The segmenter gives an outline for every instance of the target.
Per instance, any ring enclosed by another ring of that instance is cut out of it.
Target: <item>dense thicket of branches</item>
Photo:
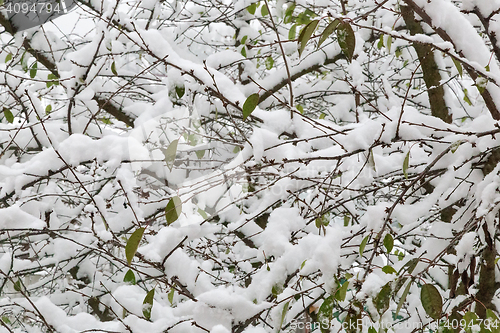
[[[0,302],[1,332],[276,332],[281,330],[369,332],[382,324],[390,331],[472,330],[483,320],[482,330],[497,332],[498,280],[497,252],[499,195],[498,141],[500,113],[500,0],[306,0],[94,1],[79,1],[72,12],[42,26],[22,31],[8,20],[6,2],[1,14],[0,99],[2,110],[0,129]]]

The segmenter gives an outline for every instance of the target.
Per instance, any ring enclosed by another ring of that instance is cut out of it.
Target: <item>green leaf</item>
[[[46,83],[47,88],[50,88],[50,86],[55,85],[59,85],[58,77],[55,75],[51,73],[49,75],[48,73],[47,79],[48,81]]]
[[[427,314],[432,318],[436,320],[441,317],[442,309],[442,298],[437,288],[430,284],[424,284],[421,289],[421,294],[420,296],[423,307]]]
[[[278,332],[280,332],[286,317],[286,315],[289,309],[289,305],[290,301],[289,301],[284,304],[281,316],[280,323],[278,330]]]
[[[277,296],[283,292],[283,286],[279,284],[275,284],[277,285],[272,286],[272,291],[271,289],[272,295]]]
[[[114,61],[113,61],[111,65],[111,70],[112,72],[115,76],[118,75],[116,69],[116,65]]]
[[[377,333],[377,331],[374,327],[370,326],[372,327],[369,327],[368,332],[369,333]]]
[[[389,281],[388,283],[384,285],[378,295],[374,298],[373,302],[379,314],[381,315],[387,311],[389,307],[391,294],[392,291],[391,286]]]
[[[312,21],[311,20],[312,17],[316,17],[317,16],[314,12],[307,8],[306,9],[306,10],[298,15],[296,19],[297,24],[301,25],[306,24],[307,24]]]
[[[400,310],[404,304],[406,298],[409,292],[413,279],[411,279],[408,283],[404,290],[402,295],[398,303],[397,308],[395,314],[395,316],[396,318]]]
[[[344,214],[344,227],[347,227],[348,226],[350,221],[350,217],[346,214],[345,216]]]
[[[355,45],[355,35],[353,30],[350,24],[344,21],[338,25],[337,30],[338,43],[344,54],[351,63],[354,55]]]
[[[28,71],[27,61],[28,61],[26,54],[26,50],[21,57],[21,60],[20,60],[22,68],[25,73]]]
[[[407,170],[409,166],[410,152],[411,151],[408,151],[403,162],[403,172],[406,179],[408,179],[408,177]]]
[[[142,239],[145,228],[141,227],[140,227],[132,233],[132,234],[128,240],[125,249],[126,257],[129,267]]]
[[[472,103],[468,96],[468,92],[467,89],[464,88],[463,90],[464,94],[463,100],[470,106],[472,106]]]
[[[317,48],[318,47],[319,48],[324,41],[332,34],[340,23],[340,19],[336,19],[328,25],[325,29],[320,37]]]
[[[46,114],[48,114],[52,111],[52,107],[50,104],[46,106],[45,110]]]
[[[265,65],[267,70],[271,70],[273,67],[274,63],[274,59],[270,56],[268,57],[267,57],[265,61]]]
[[[298,104],[297,103],[296,108],[302,115],[304,113],[304,109],[303,109],[302,105]]]
[[[344,282],[335,293],[335,298],[339,301],[343,301],[345,300],[349,284],[349,282],[348,281],[344,281]]]
[[[379,41],[377,45],[377,48],[380,50],[383,46],[384,48],[384,40],[383,36],[385,35],[380,35]]]
[[[165,209],[165,214],[167,222],[167,225],[169,225],[176,221],[182,212],[182,203],[179,197],[177,196],[173,196],[169,201]]]
[[[253,3],[247,7],[247,11],[251,14],[254,15],[256,11],[257,7],[257,3]]]
[[[318,316],[317,318],[319,323],[328,323],[332,321],[333,317],[333,313],[335,302],[333,295],[328,296],[330,297],[325,298],[323,302],[318,311]],[[329,330],[325,327],[326,328],[321,327],[321,331],[324,332],[329,332]]]
[[[175,86],[175,90],[178,97],[178,98],[182,98],[184,96],[185,92],[185,86],[183,85],[179,85],[181,86]]]
[[[10,53],[9,52],[5,58],[5,63],[7,63],[12,59],[13,55]]]
[[[390,54],[392,43],[392,37],[390,34],[387,39],[387,49]]]
[[[463,74],[463,69],[461,63],[457,60],[454,58],[452,58],[452,60],[454,64],[457,69],[460,76],[461,78]]]
[[[52,73],[49,73],[47,77],[47,79],[52,80],[58,80],[59,78],[59,77]]]
[[[319,20],[314,20],[310,22],[302,29],[302,30],[299,36],[298,41],[299,47],[298,51],[300,56],[316,28],[319,22]]]
[[[150,290],[145,297],[143,303],[142,311],[144,316],[147,320],[150,320],[151,316],[151,312],[153,305],[154,296],[155,292],[155,290],[154,288]]]
[[[407,270],[408,274],[411,274],[416,267],[419,261],[419,259],[418,258],[414,258],[410,260],[402,267],[408,267]]]
[[[468,332],[470,332],[472,326],[477,324],[477,322],[478,316],[474,313],[470,311],[463,316],[463,320],[465,321],[465,327],[463,327],[464,330]]]
[[[241,40],[241,44],[245,44],[246,41],[248,37],[246,34],[244,37],[243,35],[243,38]]]
[[[161,149],[164,155],[166,164],[171,172],[174,165],[175,160],[177,151],[178,140],[176,139],[177,140],[173,140],[167,148],[168,149]]]
[[[321,113],[320,117],[318,118],[321,119],[325,119],[326,115],[325,113]]]
[[[21,292],[23,288],[22,289],[22,284],[20,279],[18,279],[14,284],[13,286],[15,291],[20,292]]]
[[[169,301],[171,305],[173,305],[173,301],[175,290],[176,289],[172,288],[171,289],[168,294],[167,297],[168,297],[168,301]]]
[[[387,265],[382,268],[382,271],[387,274],[397,274],[397,272],[392,266],[388,265]]]
[[[388,233],[384,238],[384,239],[383,243],[388,253],[390,253],[392,251],[394,244],[394,240],[391,234]]]
[[[13,123],[14,119],[14,117],[12,113],[9,108],[3,107],[3,111],[5,119],[10,123]]]
[[[198,159],[199,159],[203,158],[205,154],[205,150],[198,150],[195,152]]]
[[[129,269],[126,273],[123,279],[123,282],[131,284],[131,285],[135,285],[136,283],[135,275],[131,269]]]
[[[98,120],[105,124],[113,124],[111,120],[109,118],[105,117],[101,118]]]
[[[1,320],[5,323],[7,324],[11,324],[11,323],[10,319],[6,316],[2,316]]]
[[[487,65],[486,64],[485,69],[488,73],[490,71],[490,67],[491,66]]]
[[[293,13],[296,6],[295,3],[292,3],[292,4],[288,6],[285,12],[284,21],[282,21],[286,24],[292,22],[293,17]]]
[[[368,242],[370,236],[369,235],[365,237],[362,241],[359,247],[359,251],[361,257],[362,256],[365,248]]]
[[[200,208],[198,208],[198,213],[206,220],[208,217],[207,213],[203,210]]]
[[[246,58],[247,57],[246,48],[247,47],[243,46],[240,53],[241,53],[242,56]]]
[[[296,36],[296,29],[297,25],[295,24],[293,25],[292,25],[289,31],[288,35],[288,39],[290,40],[294,40]]]
[[[359,313],[348,313],[342,324],[342,327],[345,327],[345,332],[348,333],[358,333],[362,331],[361,328],[358,324],[361,320],[361,314]],[[383,332],[383,329],[381,327],[380,332]]]
[[[490,322],[491,323],[489,327],[492,333],[499,333],[500,331],[500,325],[498,325],[499,320],[495,313],[491,309],[487,309],[486,311],[486,315]]]
[[[268,15],[269,14],[269,10],[267,5],[265,4],[264,4],[261,9],[261,13],[262,17],[264,17]]]
[[[243,120],[245,121],[247,118],[254,110],[258,104],[260,98],[258,93],[254,93],[249,96],[248,97],[244,103],[242,108],[243,114]]]
[[[30,76],[31,78],[35,78],[37,73],[37,62],[35,61],[32,65],[30,69]]]
[[[402,55],[402,51],[400,47],[398,46],[395,51],[395,53],[396,57],[400,57]]]

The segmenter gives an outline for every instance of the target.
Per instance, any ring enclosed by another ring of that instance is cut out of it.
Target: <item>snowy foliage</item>
[[[0,290],[1,332],[279,332],[294,332],[300,325],[323,332],[371,332],[378,324],[397,332],[453,330],[445,326],[465,318],[469,332],[475,316],[497,322],[496,239],[499,233],[500,184],[496,135],[500,132],[500,0],[259,0],[141,1],[83,0],[69,13],[41,26],[18,32],[9,22],[3,7],[0,59]]]

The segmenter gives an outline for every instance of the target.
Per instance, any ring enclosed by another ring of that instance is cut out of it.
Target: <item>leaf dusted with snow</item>
[[[356,41],[354,32],[351,26],[348,22],[344,21],[337,26],[337,40],[339,45],[347,59],[351,62],[353,58],[354,54],[355,46]]]
[[[153,305],[154,297],[155,293],[155,289],[154,288],[149,291],[148,292],[143,301],[143,305],[142,310],[143,316],[148,320],[152,319],[151,318],[151,313]]]
[[[387,282],[382,288],[378,294],[374,299],[373,302],[379,314],[381,315],[387,311],[389,307],[390,303],[391,295],[392,291],[391,284]]]

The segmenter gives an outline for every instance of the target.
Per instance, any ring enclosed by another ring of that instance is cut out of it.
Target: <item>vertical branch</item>
[[[404,0],[405,3],[417,14],[421,17],[423,21],[429,25],[443,40],[452,43],[455,47],[455,44],[453,40],[444,29],[437,27],[433,27],[433,23],[431,17],[421,8],[412,0]],[[480,93],[493,119],[500,120],[500,112],[491,95],[487,88],[483,89]],[[474,82],[479,77],[475,70],[470,66],[464,63],[464,67],[471,78]],[[461,57],[465,57],[464,56],[463,52],[457,50],[457,52]]]
[[[273,26],[273,30],[276,32],[277,40],[279,46],[284,60],[284,64],[287,72],[289,89],[290,98],[289,105],[290,103],[291,118],[293,118],[293,98],[292,81],[290,71],[287,60],[286,55],[283,48],[279,33],[278,31],[272,15],[269,9],[268,1],[264,0],[265,4],[268,8],[269,14],[270,19]]]
[[[428,90],[429,101],[432,115],[439,118],[447,123],[452,123],[452,117],[447,108],[444,97],[444,89],[440,82],[441,80],[441,76],[439,72],[439,68],[435,60],[433,51],[431,46],[427,44],[422,44],[414,42],[413,47],[417,54],[422,69],[424,81]],[[411,35],[422,34],[425,33],[419,23],[415,19],[414,12],[409,6],[401,6],[401,13],[407,27],[411,34]]]

